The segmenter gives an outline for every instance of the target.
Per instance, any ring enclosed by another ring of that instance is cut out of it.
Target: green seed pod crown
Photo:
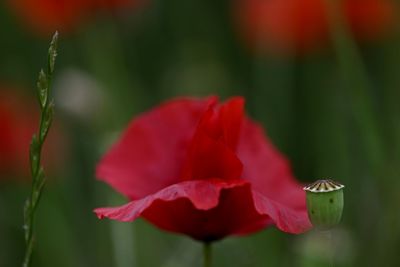
[[[309,218],[314,227],[319,228],[323,230],[327,230],[333,227],[339,223],[341,219],[344,204],[344,200],[343,191],[344,185],[329,179],[325,180],[319,180],[305,187],[306,194],[307,206]]]

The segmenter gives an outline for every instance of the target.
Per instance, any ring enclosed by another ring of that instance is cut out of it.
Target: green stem
[[[135,247],[134,238],[135,233],[132,224],[123,224],[113,220],[110,224],[111,239],[113,251],[114,253],[115,267],[133,267],[137,266],[136,257],[136,251]],[[121,203],[121,199],[114,194],[113,195],[109,194],[109,201],[111,205],[116,205],[116,203]]]
[[[365,153],[365,159],[367,163],[362,171],[366,171],[371,174],[362,176],[369,179],[364,184],[364,188],[377,188],[367,192],[370,199],[372,192],[378,199],[382,196],[390,195],[385,186],[387,183],[378,181],[381,176],[386,177],[387,165],[388,161],[387,156],[389,155],[388,150],[392,149],[395,145],[390,147],[386,144],[383,135],[382,137],[383,129],[382,118],[378,117],[371,94],[373,92],[370,79],[361,54],[345,20],[340,16],[344,13],[340,9],[340,4],[344,1],[332,0],[325,0],[329,11],[332,37],[332,39],[340,68],[342,77],[344,78],[349,92],[351,93],[356,125],[359,129],[359,134]],[[388,237],[381,233],[377,234],[378,239],[369,233],[370,239],[378,241],[375,246],[379,248],[394,247],[387,243]],[[367,265],[378,265],[369,260]],[[378,254],[384,252],[378,252],[374,248],[373,253]],[[375,210],[369,212],[373,213],[379,212]],[[385,244],[385,246],[378,244],[380,243]],[[359,260],[364,261],[365,257]],[[393,236],[392,231],[389,236]],[[365,246],[364,250],[368,249]]]
[[[335,249],[333,240],[332,231],[333,230],[327,230],[325,233],[327,238],[329,253],[329,265],[330,267],[334,267],[334,261]]]
[[[203,245],[203,260],[204,258],[203,265],[205,267],[211,267],[212,265],[212,250],[211,243],[207,242],[206,241]]]
[[[355,119],[362,133],[361,137],[367,152],[368,160],[373,170],[377,169],[383,161],[383,149],[382,142],[379,130],[378,120],[374,113],[373,102],[369,94],[371,87],[369,77],[361,55],[359,51],[356,43],[352,35],[349,31],[346,21],[343,17],[340,5],[341,1],[333,0],[325,0],[328,12],[332,39],[342,77],[347,84],[349,90],[352,96],[352,102],[356,116]]]
[[[39,129],[38,133],[33,136],[30,148],[30,161],[32,180],[32,185],[31,190],[24,207],[24,225],[26,248],[22,267],[29,267],[31,262],[34,239],[34,228],[35,212],[37,208],[45,182],[45,178],[43,169],[41,165],[41,156],[42,148],[52,121],[54,106],[53,101],[49,99],[50,95],[51,80],[53,73],[55,60],[57,53],[57,47],[58,33],[56,32],[53,37],[48,52],[48,60],[47,73],[42,69],[39,74],[37,86],[38,92],[38,98],[41,110]]]

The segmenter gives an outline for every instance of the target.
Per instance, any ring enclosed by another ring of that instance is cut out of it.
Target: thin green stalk
[[[379,130],[378,121],[374,113],[373,103],[369,93],[371,89],[371,85],[366,68],[361,55],[344,19],[340,7],[341,0],[325,0],[328,12],[332,38],[333,43],[342,77],[346,83],[352,96],[352,102],[354,107],[355,119],[362,133],[360,136],[366,148],[368,156],[368,160],[373,170],[378,169],[383,160],[383,146]]]
[[[27,198],[24,209],[24,225],[26,248],[23,263],[23,267],[29,267],[30,265],[33,250],[34,236],[34,223],[35,213],[46,181],[43,168],[41,165],[41,160],[42,148],[50,128],[53,116],[54,108],[54,102],[50,98],[50,90],[56,56],[57,56],[57,49],[58,33],[56,32],[53,37],[48,52],[47,68],[46,73],[43,69],[39,72],[38,83],[37,81],[38,96],[41,112],[39,128],[38,133],[33,136],[30,147],[30,163],[32,179],[32,185],[29,197]]]
[[[328,254],[329,252],[328,258],[329,256],[328,262],[329,260],[329,265],[330,267],[334,267],[335,249],[333,239],[332,230],[327,230],[320,233],[324,234],[326,236],[326,240],[328,243],[327,247],[328,247],[329,251]]]
[[[139,111],[141,104],[139,99],[143,102],[144,97],[140,94],[140,90],[132,84],[132,76],[129,72],[126,66],[126,56],[123,50],[122,41],[118,33],[118,26],[113,20],[92,29],[81,38],[85,61],[87,59],[88,67],[93,74],[95,79],[103,84],[102,89],[108,90],[104,92],[107,96],[110,107],[114,112],[108,114],[104,114],[106,124],[102,125],[108,130],[118,128],[126,122],[128,114]],[[135,233],[131,226],[112,222],[110,224],[110,231],[114,255],[115,266],[120,267],[135,266],[137,259],[137,253],[134,246],[135,240]],[[111,202],[115,202],[115,195],[110,193],[109,198]],[[123,244],[119,236],[123,236]],[[102,46],[96,44],[100,42]],[[109,54],[108,51],[114,51]],[[135,88],[135,90],[130,89]]]
[[[380,125],[371,95],[373,91],[368,73],[361,54],[345,20],[342,16],[343,12],[340,9],[342,0],[325,0],[329,14],[333,45],[336,53],[341,74],[351,95],[352,105],[355,122],[359,130],[359,135],[363,146],[365,150],[366,164],[363,170],[370,173],[369,177],[378,177],[385,173],[386,149],[384,145],[382,133],[382,126]],[[373,187],[377,187],[376,191],[371,192],[377,194],[385,191],[385,183],[380,183],[375,180],[370,179],[364,188]],[[381,232],[375,237],[377,241],[387,244],[387,240]],[[378,244],[378,248],[385,247]],[[367,197],[372,197],[369,192]],[[372,266],[376,264],[369,262]],[[381,219],[380,223],[385,224]],[[379,211],[375,210],[371,214]],[[374,253],[378,253],[375,248]],[[371,238],[375,240],[372,234]]]
[[[211,267],[212,265],[212,250],[211,243],[207,242],[203,244],[203,260],[204,258],[203,265],[205,267]]]
[[[133,267],[137,266],[136,257],[135,242],[134,238],[135,232],[132,224],[124,224],[113,220],[110,224],[111,239],[112,247],[114,255],[115,267]],[[121,203],[120,196],[113,195],[109,194],[109,201],[111,205],[116,205],[116,203]]]

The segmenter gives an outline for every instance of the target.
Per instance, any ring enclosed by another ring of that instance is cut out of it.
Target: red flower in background
[[[394,25],[397,12],[397,7],[392,0],[353,0],[351,1],[347,0],[348,3],[344,5],[344,12],[348,18],[350,27],[357,38],[364,40],[371,40],[381,36],[390,29],[392,25]]]
[[[96,8],[103,8],[107,10],[119,9],[127,7],[134,7],[147,0],[92,0],[93,3]]]
[[[0,133],[0,180],[4,179],[8,179],[12,177],[29,177],[29,148],[32,136],[37,130],[39,121],[38,106],[37,101],[21,95],[14,90],[0,90],[0,124],[1,128]],[[48,145],[45,143],[44,158],[46,165],[52,169],[61,163],[63,151],[61,141],[62,137],[60,131],[56,129],[51,129],[49,135]]]
[[[219,105],[215,97],[206,100],[184,99],[170,101],[133,120],[122,137],[111,149],[100,162],[97,169],[97,176],[108,183],[131,200],[128,204],[113,208],[99,208],[95,210],[99,218],[106,217],[121,221],[132,221],[140,216],[164,230],[185,234],[202,241],[211,241],[220,239],[226,236],[248,234],[265,228],[270,225],[276,225],[280,230],[291,233],[300,233],[310,228],[305,202],[305,195],[300,185],[295,181],[287,161],[273,146],[264,134],[260,126],[244,115],[244,100],[239,97],[231,99],[225,103]]]
[[[319,47],[327,42],[330,38],[328,18],[328,13],[326,7],[326,0],[236,0],[236,4],[234,10],[239,26],[241,33],[250,45],[257,48],[262,48],[269,47],[274,49],[283,50],[307,51]],[[395,4],[390,0],[345,0],[341,1],[335,1],[340,5],[341,15],[346,21],[355,37],[361,40],[371,40],[379,37],[387,31],[394,24],[395,12]]]
[[[57,30],[63,33],[72,31],[97,12],[101,10],[108,10],[112,12],[119,8],[120,9],[135,6],[145,0],[8,0],[9,4],[15,12],[25,23],[29,27],[34,31],[42,35],[47,35],[52,34]]]
[[[44,35],[52,34],[57,30],[63,32],[68,32],[74,29],[78,25],[80,24],[87,14],[89,5],[89,2],[85,0],[8,0],[10,5],[18,16],[22,19],[25,24],[37,33]]]

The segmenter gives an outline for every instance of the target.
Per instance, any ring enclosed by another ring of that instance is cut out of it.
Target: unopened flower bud
[[[327,230],[333,227],[339,223],[341,219],[344,203],[343,191],[344,185],[329,179],[327,180],[319,180],[305,187],[306,194],[307,206],[309,218],[313,226],[323,230]]]

